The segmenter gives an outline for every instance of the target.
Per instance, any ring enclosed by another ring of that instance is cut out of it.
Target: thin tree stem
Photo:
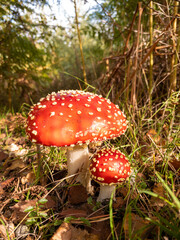
[[[154,63],[153,55],[153,51],[151,51],[150,56],[150,61],[149,76],[149,98],[150,108],[152,104],[152,93],[153,77],[153,61]],[[150,10],[149,25],[150,42],[150,46],[154,45],[153,44],[153,1],[150,1]]]
[[[141,22],[141,18],[143,9],[141,5],[142,5],[141,2],[138,2],[139,15],[138,24],[137,38],[136,45],[134,66],[134,70],[137,70],[138,66],[138,57],[139,41],[140,32]],[[137,79],[137,75],[135,74],[132,79],[132,85],[131,98],[131,102],[134,110],[137,106],[137,102],[136,89]]]
[[[177,67],[178,57],[178,53],[177,49],[179,48],[180,31],[179,29],[180,27],[178,25],[178,35],[176,40],[177,24],[177,20],[176,15],[177,17],[178,11],[179,1],[174,1],[174,17],[175,19],[173,23],[173,31],[172,35],[173,47],[173,53],[171,61],[171,72],[172,72],[170,81],[170,85],[171,93],[174,91],[176,91],[177,79]]]
[[[76,0],[74,0],[74,4],[75,14],[76,25],[78,37],[80,50],[81,56],[82,65],[83,71],[83,75],[84,79],[85,87],[87,87],[87,77],[85,68],[85,64],[83,52],[82,42],[80,32],[79,25],[78,16],[77,7]]]

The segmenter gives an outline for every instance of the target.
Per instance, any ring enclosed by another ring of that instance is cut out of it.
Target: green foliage
[[[45,53],[43,49],[44,44],[43,40],[44,28],[46,28],[46,24],[41,18],[38,23],[37,15],[34,11],[34,4],[44,5],[47,1],[31,1],[31,3],[28,1],[1,1],[0,8],[0,73],[1,97],[1,104],[4,104],[3,98],[5,92],[6,94],[10,109],[12,107],[13,97],[19,95],[19,97],[23,97],[27,92],[35,87],[33,81],[38,81],[41,77],[41,80],[48,79],[46,63],[46,59],[44,57]],[[13,93],[16,91],[16,94]]]
[[[92,205],[93,209],[93,211],[96,211],[101,207],[101,203],[96,201],[94,204],[93,200],[91,196],[89,198],[88,196],[87,203],[91,205]]]
[[[34,206],[30,206],[24,210],[24,212],[28,213],[28,219],[26,220],[26,224],[28,225],[32,225],[36,224],[40,229],[40,226],[42,222],[42,220],[47,218],[48,216],[47,212],[43,210],[44,204],[47,203],[47,199],[40,199],[37,203],[35,207]]]
[[[89,32],[92,36],[93,38],[97,37],[99,40],[102,39],[106,45],[110,47],[115,49],[123,46],[124,41],[126,36],[125,37],[125,33],[124,28],[127,28],[130,24],[132,20],[137,4],[139,1],[128,0],[124,1],[108,0],[103,0],[88,17],[89,24],[88,26]]]

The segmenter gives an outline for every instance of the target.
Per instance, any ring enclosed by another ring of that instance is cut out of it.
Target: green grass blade
[[[172,203],[165,198],[156,193],[155,193],[151,191],[142,189],[143,190],[139,189],[140,194],[141,193],[144,193],[149,195],[160,199],[164,201],[170,205],[171,207],[175,207],[174,203]]]
[[[173,200],[175,205],[176,205],[177,209],[180,210],[180,201],[178,199],[169,187],[161,177],[159,174],[159,173],[156,172],[156,175],[163,185],[165,189],[166,189]]]
[[[114,231],[113,215],[113,200],[115,192],[113,191],[112,195],[111,193],[111,198],[109,204],[109,211],[110,221],[110,225],[112,237],[113,240],[115,240]]]
[[[5,228],[6,230],[6,233],[8,240],[10,240],[10,237],[7,229],[6,228],[6,226],[3,220],[1,218],[0,221]]]

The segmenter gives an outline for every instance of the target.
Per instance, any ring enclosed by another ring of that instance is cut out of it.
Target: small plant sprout
[[[92,179],[99,183],[100,185],[100,192],[97,201],[101,202],[105,199],[111,199],[111,195],[114,191],[114,200],[115,198],[115,191],[116,185],[120,184],[126,180],[129,176],[131,171],[129,162],[125,155],[118,150],[117,150],[113,148],[104,148],[100,150],[93,156],[90,166],[90,173],[92,177]]]
[[[35,222],[37,226],[40,227],[40,225],[42,221],[42,219],[47,218],[48,216],[47,212],[44,210],[43,210],[45,202],[46,204],[48,200],[46,199],[41,199],[37,202],[36,206],[30,206],[23,211],[29,213],[28,218],[26,222],[27,225],[33,225]]]
[[[89,157],[88,144],[91,142],[101,141],[117,137],[124,133],[127,127],[126,119],[124,115],[117,106],[112,103],[107,99],[92,93],[76,90],[62,90],[56,93],[54,92],[50,94],[45,98],[41,99],[40,102],[33,106],[29,114],[27,121],[27,133],[31,141],[37,144],[41,144],[47,146],[67,147],[67,156],[68,176],[79,173],[77,180],[85,186],[90,193],[91,191],[90,176],[88,171],[89,163]]]

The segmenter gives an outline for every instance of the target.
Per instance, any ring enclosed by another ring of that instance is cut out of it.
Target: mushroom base
[[[80,145],[73,147],[69,147],[67,151],[67,162],[68,172],[68,176],[74,175],[74,174],[78,173],[78,175],[76,179],[76,181],[80,182],[85,188],[86,186],[87,191],[92,194],[93,192],[93,190],[91,184],[89,169],[89,151],[87,145],[78,146]]]
[[[106,199],[110,199],[111,198],[111,194],[114,192],[113,200],[115,200],[115,193],[116,185],[100,185],[100,190],[99,195],[97,199],[97,201],[101,202]]]

